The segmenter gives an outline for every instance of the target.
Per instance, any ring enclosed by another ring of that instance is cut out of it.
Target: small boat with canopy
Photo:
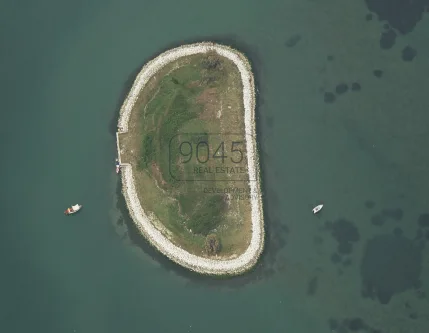
[[[70,215],[75,213],[79,211],[82,207],[82,205],[76,204],[77,205],[72,205],[71,207],[66,209],[64,212],[65,215]]]

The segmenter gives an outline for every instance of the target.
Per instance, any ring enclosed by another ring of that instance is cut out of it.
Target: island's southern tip
[[[199,273],[211,275],[238,275],[250,270],[257,262],[263,250],[264,242],[264,226],[260,171],[255,124],[255,84],[251,66],[244,54],[230,47],[209,42],[179,46],[161,54],[143,66],[121,108],[118,123],[117,139],[118,159],[121,168],[122,190],[131,218],[147,241],[171,260],[186,268]]]

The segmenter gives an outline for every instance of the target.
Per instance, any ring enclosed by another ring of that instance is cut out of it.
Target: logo
[[[257,179],[250,179],[248,169],[248,158],[247,145],[255,142],[254,138],[250,135],[231,133],[180,133],[171,138],[169,145],[169,166],[170,176],[177,181],[253,181]]]

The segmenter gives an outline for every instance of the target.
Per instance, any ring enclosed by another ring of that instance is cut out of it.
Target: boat
[[[316,214],[323,208],[323,204],[319,204],[321,205],[318,205],[312,209],[313,213]]]
[[[77,205],[72,205],[71,207],[66,209],[64,212],[65,215],[70,215],[75,213],[79,211],[82,207],[82,205],[76,204]]]
[[[116,173],[118,174],[120,171],[120,163],[118,159],[117,158],[115,163],[116,165]]]

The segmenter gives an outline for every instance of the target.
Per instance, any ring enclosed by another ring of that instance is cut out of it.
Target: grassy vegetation
[[[165,66],[149,83],[140,95],[131,116],[128,133],[121,135],[120,140],[123,162],[132,163],[139,197],[145,211],[153,213],[157,221],[155,226],[174,242],[192,253],[203,256],[219,255],[224,256],[239,255],[247,248],[251,237],[250,199],[235,197],[212,189],[240,188],[244,191],[248,190],[248,184],[242,180],[248,179],[244,131],[244,109],[242,103],[242,89],[240,75],[235,65],[227,59],[221,57],[215,53],[203,55],[196,55],[185,57]]]

